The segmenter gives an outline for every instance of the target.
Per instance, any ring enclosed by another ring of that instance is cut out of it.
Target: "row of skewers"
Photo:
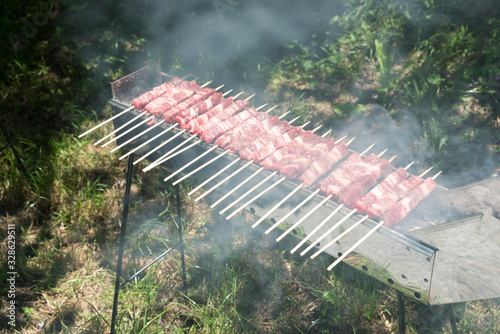
[[[213,146],[164,179],[168,181],[216,149],[221,148],[223,152],[184,175],[172,184],[178,184],[229,153],[236,154],[237,158],[192,190],[188,195],[192,195],[242,159],[249,161],[194,199],[200,200],[222,185],[228,182],[251,164],[260,164],[260,168],[210,206],[214,208],[264,170],[272,172],[220,211],[221,215],[240,203],[273,177],[279,173],[281,177],[275,182],[246,201],[225,218],[229,219],[285,180],[294,180],[300,184],[257,221],[252,227],[257,226],[302,188],[314,190],[309,196],[267,230],[267,235],[320,192],[325,196],[319,204],[275,239],[280,241],[303,222],[315,211],[329,200],[336,199],[340,205],[290,252],[295,252],[309,240],[345,206],[352,210],[324,234],[316,239],[300,254],[304,255],[356,213],[365,213],[362,218],[311,256],[316,257],[370,217],[380,219],[379,223],[331,265],[329,271],[382,225],[389,227],[401,220],[436,188],[434,180],[440,173],[426,179],[422,178],[430,169],[418,176],[410,176],[407,170],[411,163],[404,168],[392,168],[391,163],[396,157],[386,160],[381,158],[386,149],[377,155],[373,153],[367,154],[374,144],[361,153],[351,152],[348,147],[354,138],[344,143],[345,136],[336,140],[327,137],[330,130],[320,136],[315,134],[321,126],[309,131],[304,130],[308,123],[298,126],[292,125],[298,118],[288,121],[281,120],[289,113],[279,116],[269,115],[276,105],[264,112],[258,111],[266,106],[248,107],[251,96],[243,100],[237,99],[242,93],[226,98],[231,91],[219,93],[223,85],[214,89],[206,87],[210,82],[200,86],[193,82],[175,78],[134,99],[129,108],[82,134],[82,137],[110,121],[134,109],[141,111],[139,115],[95,143],[97,146],[115,134],[103,147],[108,145],[145,123],[151,127],[112,149],[115,151],[138,139],[154,128],[164,123],[169,125],[165,130],[126,153],[120,159],[127,157],[154,140],[165,136],[172,129],[177,128],[178,132],[135,161],[134,165],[185,133],[192,133],[189,137],[147,166],[145,172],[185,152],[203,141]]]

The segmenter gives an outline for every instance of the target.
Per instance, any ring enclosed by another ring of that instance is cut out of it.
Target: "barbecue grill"
[[[500,297],[500,268],[496,255],[500,253],[500,221],[489,214],[481,213],[467,216],[451,204],[452,195],[465,191],[463,187],[454,191],[439,187],[420,204],[415,211],[393,228],[380,227],[351,253],[350,247],[378,225],[376,220],[367,219],[323,251],[334,257],[339,257],[347,252],[343,262],[390,286],[415,300],[428,305],[437,305]],[[135,149],[134,154],[141,156],[150,153],[147,160],[154,161],[193,136],[174,128],[162,136],[158,136],[171,126],[163,123],[141,136],[135,137],[151,127],[145,124],[137,125],[139,120],[128,123],[141,114],[129,108],[133,98],[172,78],[162,72],[158,62],[111,83],[112,97],[110,102],[114,116],[124,113],[113,119],[115,129],[123,128],[116,132],[117,144],[124,144],[125,151]],[[313,243],[337,222],[343,220],[341,227],[330,233],[313,249],[306,254],[308,256],[337,238],[342,233],[357,224],[363,216],[355,214],[332,200],[324,201],[325,197],[303,187],[267,217],[264,224],[273,225],[283,217],[288,216],[278,228],[285,231],[297,222],[302,221],[290,234],[300,240],[309,235],[333,210],[338,212],[307,241]],[[260,190],[277,183],[274,187],[254,201],[245,203],[242,209],[258,217],[263,217],[299,184],[286,179],[279,183],[280,177],[268,171],[264,170],[225,199],[222,203],[229,204],[261,182]],[[172,157],[160,165],[173,172],[183,170],[177,176],[182,176],[210,161],[225,151],[201,141],[187,150]],[[202,168],[191,177],[192,182],[199,184],[232,162],[232,166],[206,184],[205,190],[216,184],[247,163],[238,159],[236,155],[229,153],[212,162],[209,168]],[[211,192],[211,198],[218,199],[259,170],[260,166],[252,163],[228,182]],[[308,197],[312,198],[297,210],[291,213],[292,209]],[[169,139],[168,143],[152,153],[149,152]],[[187,168],[193,158],[205,155]],[[252,197],[248,195],[239,205]]]

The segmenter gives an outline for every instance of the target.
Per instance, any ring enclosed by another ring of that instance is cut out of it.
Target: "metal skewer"
[[[359,240],[345,252],[333,263],[326,270],[330,271],[340,262],[347,256],[356,248],[363,242],[372,234],[381,227],[384,223],[384,221],[381,221],[372,229],[367,233]]]
[[[134,108],[133,106],[132,106],[128,108],[119,113],[112,117],[95,126],[94,127],[79,135],[78,138],[80,138],[86,135],[102,126],[115,119],[118,117],[119,117],[128,112]]]

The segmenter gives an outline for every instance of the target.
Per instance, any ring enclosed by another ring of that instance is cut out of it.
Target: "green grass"
[[[80,140],[75,136],[109,116],[109,82],[142,67],[147,62],[161,57],[165,71],[182,76],[190,72],[204,81],[209,79],[240,85],[264,93],[263,98],[293,112],[303,122],[311,120],[337,129],[371,113],[373,105],[382,106],[397,126],[409,111],[420,129],[412,149],[415,154],[424,153],[419,163],[461,176],[448,179],[449,184],[466,183],[496,174],[499,166],[499,105],[500,49],[498,9],[489,3],[478,5],[460,0],[439,4],[432,1],[346,1],[326,20],[320,18],[310,38],[270,46],[231,57],[222,70],[212,47],[184,55],[179,42],[168,38],[168,51],[158,49],[162,41],[147,28],[156,8],[146,3],[132,4],[113,1],[67,4],[16,51],[7,41],[1,45],[0,96],[3,107],[0,120],[8,129],[28,173],[22,173],[10,147],[0,152],[0,236],[4,245],[7,222],[16,224],[18,268],[18,330],[33,334],[44,320],[46,333],[100,333],[109,331],[125,179],[126,163],[113,154],[92,144],[111,129],[109,125]],[[181,183],[188,275],[187,290],[182,289],[179,252],[174,251],[124,288],[120,295],[118,332],[127,333],[264,333],[385,333],[398,331],[396,291],[345,265],[340,265],[331,273],[324,271],[332,259],[321,257],[309,261],[289,254],[291,240],[286,238],[276,245],[274,238],[250,227],[249,218],[228,222],[187,196],[190,184]],[[164,171],[139,172],[146,164],[135,167],[123,273],[126,278],[178,241],[173,187],[162,182]],[[500,327],[498,299],[456,304],[459,332],[497,333]],[[409,301],[407,311],[407,333],[451,333],[442,307],[431,308]],[[21,33],[24,18],[32,20],[40,2],[26,1],[22,3],[8,2],[0,6],[7,15],[0,23],[3,32]],[[183,2],[173,1],[164,11],[168,28],[176,27],[183,14]],[[1,331],[5,332],[5,285],[0,285],[2,294]],[[189,7],[191,20],[204,19],[203,13]],[[236,20],[249,4],[243,3],[232,11]],[[0,280],[5,283],[6,263],[1,260]],[[239,51],[246,41],[236,40],[234,48]],[[0,147],[6,146],[6,138],[0,132]],[[6,247],[0,247],[0,257],[5,258]],[[95,15],[97,8],[110,16]],[[235,19],[227,14],[226,23]]]

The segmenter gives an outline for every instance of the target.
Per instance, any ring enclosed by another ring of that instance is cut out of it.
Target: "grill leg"
[[[182,213],[181,208],[181,199],[180,195],[179,184],[176,184],[175,187],[176,196],[177,200],[177,212],[179,228],[179,241],[180,245],[181,261],[182,274],[183,282],[183,288],[186,289],[187,287],[186,269],[185,264],[184,244],[183,239],[184,238],[183,231],[183,225],[181,213]]]
[[[399,329],[399,333],[401,334],[405,334],[405,314],[404,297],[403,293],[399,291],[397,291],[398,301],[398,313]]]
[[[447,306],[448,314],[452,331],[453,334],[458,334],[455,317],[452,304],[448,304]]]
[[[128,159],[128,163],[126,179],[126,186],[124,200],[124,204],[122,222],[120,238],[119,249],[116,274],[115,286],[112,315],[111,326],[111,334],[115,334],[115,325],[117,313],[118,303],[118,299],[120,287],[120,282],[122,267],[122,263],[125,241],[127,220],[130,195],[131,184],[132,180],[133,160],[133,154],[131,154]]]

